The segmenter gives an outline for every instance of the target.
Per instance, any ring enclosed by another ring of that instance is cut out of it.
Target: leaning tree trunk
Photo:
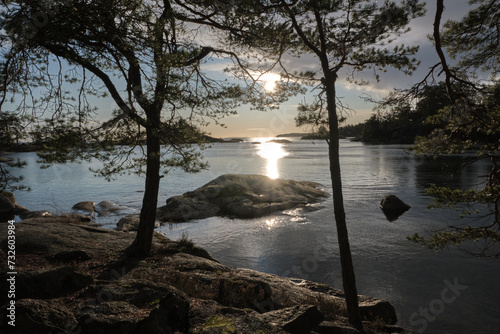
[[[155,111],[148,114],[148,123],[146,128],[147,140],[146,138],[147,150],[146,181],[145,190],[140,217],[140,222],[135,240],[131,248],[131,253],[135,255],[146,256],[150,254],[153,238],[158,198],[160,178],[160,155],[161,157],[159,132],[160,124],[160,112]]]
[[[338,238],[340,256],[344,291],[346,298],[347,309],[349,322],[358,330],[363,331],[363,326],[359,310],[358,299],[353,263],[350,248],[343,198],[339,152],[339,141],[338,120],[336,104],[336,88],[335,90],[336,77],[336,73],[329,73],[325,79],[327,98],[327,106],[329,118],[330,137],[329,138],[329,154],[330,170],[332,185],[334,212]]]

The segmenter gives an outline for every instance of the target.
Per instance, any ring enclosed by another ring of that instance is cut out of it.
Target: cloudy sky
[[[374,98],[382,97],[395,87],[404,88],[422,80],[431,66],[440,62],[427,35],[432,33],[433,23],[435,12],[435,0],[427,0],[427,12],[425,16],[415,20],[411,24],[411,31],[403,36],[401,42],[407,45],[419,45],[419,52],[416,57],[422,62],[418,70],[411,76],[407,76],[400,72],[392,70],[381,74],[381,80],[377,83],[373,82],[366,86],[360,87],[349,83],[341,78],[338,82],[338,94],[349,107],[356,111],[349,116],[347,124],[356,124],[362,122],[373,114],[372,104],[366,103],[362,96],[369,95]],[[217,137],[268,137],[283,133],[308,131],[303,128],[296,128],[294,118],[297,114],[297,106],[301,101],[312,102],[312,93],[302,96],[298,96],[281,105],[279,109],[274,111],[263,112],[252,110],[247,106],[243,106],[238,110],[238,114],[222,120],[228,128],[223,128],[213,125],[208,127],[208,132]],[[442,23],[449,19],[459,19],[465,15],[469,9],[468,0],[446,0]],[[317,61],[312,57],[305,56],[295,63],[298,70]]]

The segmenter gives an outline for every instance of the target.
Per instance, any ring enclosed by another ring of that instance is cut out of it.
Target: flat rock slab
[[[279,211],[295,208],[319,201],[327,196],[324,190],[320,189],[320,184],[314,182],[274,179],[260,175],[249,175],[227,174],[219,177],[199,188],[179,196],[175,196],[168,199],[165,206],[161,207],[161,214],[159,218],[163,221],[187,221],[191,219],[201,219],[216,216],[226,216],[238,218],[257,218]]]

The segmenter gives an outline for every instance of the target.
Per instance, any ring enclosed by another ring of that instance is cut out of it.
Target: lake
[[[463,188],[478,185],[490,167],[485,163],[459,168],[460,157],[433,160],[414,156],[398,145],[370,145],[344,140],[341,144],[341,160],[345,206],[359,293],[387,300],[396,308],[400,324],[424,333],[500,333],[500,261],[481,258],[473,258],[453,249],[435,253],[407,241],[406,237],[416,232],[423,233],[433,227],[443,227],[450,223],[461,223],[455,210],[449,209],[441,210],[425,208],[432,201],[425,193],[426,188],[432,183]],[[244,267],[275,274],[313,280],[342,289],[339,255],[333,213],[332,197],[316,206],[317,211],[290,210],[263,218],[243,220],[216,217],[187,223],[166,225],[157,229],[173,240],[186,233],[197,245],[205,248],[223,264],[234,267]],[[289,143],[256,144],[251,142],[268,140],[254,138],[242,143],[216,143],[202,152],[210,165],[209,169],[197,174],[187,174],[179,170],[171,170],[162,181],[158,205],[164,205],[166,199],[201,186],[219,175],[229,173],[260,174],[287,179],[315,181],[322,184],[327,191],[331,192],[327,146],[325,142],[293,140]],[[110,183],[95,177],[88,170],[89,164],[75,164],[59,165],[42,170],[37,166],[35,153],[20,153],[13,155],[29,162],[21,172],[25,177],[24,183],[33,189],[29,192],[17,192],[16,196],[19,203],[31,210],[47,209],[55,213],[66,212],[78,201],[110,201],[127,207],[127,213],[139,212],[145,180],[135,175],[125,175]],[[387,194],[395,194],[412,207],[394,222],[389,222],[379,207],[380,200]],[[120,216],[111,216],[97,219],[104,227],[113,228]],[[91,167],[99,167],[99,162],[92,162]]]

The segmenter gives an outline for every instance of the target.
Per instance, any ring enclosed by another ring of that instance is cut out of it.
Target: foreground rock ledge
[[[123,333],[128,334],[151,333],[286,333],[358,333],[347,323],[344,294],[326,285],[299,279],[286,278],[246,269],[227,267],[215,260],[204,250],[185,240],[177,242],[155,233],[152,257],[134,258],[126,257],[124,251],[133,242],[134,234],[103,229],[70,217],[40,217],[26,220],[16,224],[16,268],[18,272],[16,283],[16,333],[59,333],[63,330],[69,333]],[[360,295],[360,304],[368,333],[411,333],[392,325],[397,321],[394,309],[388,302]],[[7,292],[6,285],[7,224],[0,224],[1,289]],[[1,309],[0,332],[9,332],[8,301],[6,292],[0,296]]]
[[[320,184],[314,182],[274,179],[261,175],[226,174],[218,177],[205,185],[193,191],[188,192],[182,195],[169,198],[164,206],[160,208],[160,221],[186,221],[192,219],[201,219],[216,216],[226,216],[238,218],[253,218],[265,216],[277,211],[285,210],[303,206],[319,201],[327,196],[324,190],[320,189]]]

